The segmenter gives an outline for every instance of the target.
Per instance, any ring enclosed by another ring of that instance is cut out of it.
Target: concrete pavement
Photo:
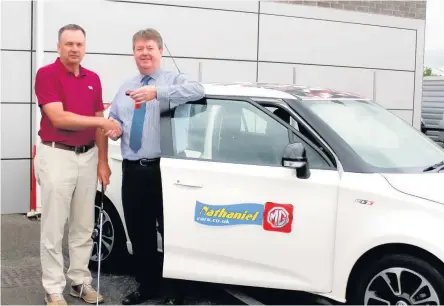
[[[1,215],[1,305],[45,305],[43,288],[41,284],[41,270],[39,254],[39,243],[40,221],[28,219],[25,215]],[[243,303],[229,295],[219,286],[209,284],[189,283],[187,294],[186,303],[197,305],[212,305],[221,304],[230,305]],[[123,297],[137,287],[133,277],[129,275],[114,275],[101,273],[100,290],[106,299],[104,304],[111,305],[119,305]],[[81,300],[69,296],[69,280],[64,294],[69,304],[88,305]],[[69,263],[66,237],[64,243],[65,272]],[[162,297],[158,299],[149,301],[144,304],[155,304],[160,302]],[[96,289],[97,274],[93,272],[94,281],[93,285]]]

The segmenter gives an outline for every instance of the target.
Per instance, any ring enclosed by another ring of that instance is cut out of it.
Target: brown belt
[[[85,153],[95,146],[95,144],[93,143],[85,145],[79,146],[73,146],[64,144],[57,142],[42,142],[42,144],[56,148],[66,150],[73,151],[78,154],[83,153]]]

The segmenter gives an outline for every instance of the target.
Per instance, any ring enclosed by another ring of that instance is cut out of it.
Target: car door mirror
[[[308,161],[306,155],[306,151],[304,145],[301,143],[291,143],[285,147],[282,159],[282,166],[290,168],[296,169],[297,177],[300,178],[308,178],[310,175]]]

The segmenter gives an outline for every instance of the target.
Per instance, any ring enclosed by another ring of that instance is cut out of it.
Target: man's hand
[[[98,178],[100,183],[103,184],[104,188],[105,191],[108,184],[109,186],[111,171],[108,162],[106,161],[99,160],[98,167]]]
[[[109,131],[105,132],[105,136],[106,136],[112,139],[113,140],[115,140],[122,135],[122,131],[120,128],[116,130],[107,130]],[[111,118],[110,120],[114,121],[118,126],[118,122],[115,120]]]
[[[135,102],[137,104],[145,103],[152,100],[156,99],[157,95],[157,91],[155,86],[151,85],[147,85],[135,90],[128,90],[127,93]]]
[[[102,130],[105,134],[105,135],[108,133],[113,133],[120,134],[122,133],[121,129],[119,125],[115,120],[111,119],[103,118],[103,121],[101,126]]]

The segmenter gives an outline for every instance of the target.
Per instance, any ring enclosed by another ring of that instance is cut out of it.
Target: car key
[[[135,104],[135,108],[138,109],[140,108],[140,104]],[[129,96],[130,95],[128,91],[125,92],[126,96]]]

